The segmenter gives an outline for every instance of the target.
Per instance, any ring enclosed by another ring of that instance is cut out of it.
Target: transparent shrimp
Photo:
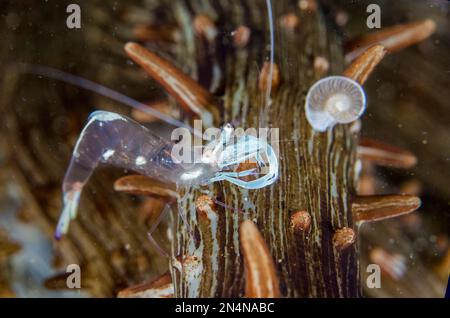
[[[115,113],[103,111],[95,111],[89,118],[88,122],[81,133],[74,149],[70,163],[65,175],[62,188],[64,207],[54,237],[59,238],[68,231],[69,222],[76,217],[78,205],[82,189],[95,169],[101,164],[107,164],[133,171],[165,182],[186,185],[198,185],[206,183],[215,176],[218,168],[213,165],[201,163],[189,164],[177,163],[172,159],[171,152],[174,143],[164,140],[136,122],[124,116]]]
[[[248,189],[259,189],[274,183],[278,176],[278,159],[271,146],[255,137],[247,135],[238,138],[237,142],[230,144],[232,126],[226,125],[220,137],[209,144],[200,161],[187,164],[174,159],[172,154],[175,143],[166,141],[153,133],[143,126],[129,118],[115,113],[103,111],[97,111],[92,113],[75,146],[71,160],[63,181],[63,210],[55,234],[56,239],[67,233],[70,221],[76,217],[80,196],[83,188],[94,171],[101,164],[107,164],[133,171],[165,182],[177,184],[177,186],[195,186],[204,185],[224,180]],[[254,157],[259,167],[269,168],[261,177],[256,168],[235,172],[232,168]],[[246,181],[241,178],[248,176],[255,176],[254,180]],[[188,223],[184,215],[180,212],[181,217],[188,228]]]
[[[76,215],[82,189],[95,169],[100,164],[108,164],[126,169],[164,181],[175,183],[179,186],[196,186],[224,180],[247,189],[259,189],[270,185],[277,180],[279,161],[271,146],[256,137],[242,135],[235,144],[230,145],[232,125],[225,125],[220,138],[207,145],[208,150],[203,154],[200,163],[186,165],[174,161],[171,154],[174,143],[162,139],[131,119],[111,112],[99,111],[92,113],[77,142],[63,182],[63,210],[54,236],[58,239],[68,231],[69,223]],[[45,66],[25,64],[20,64],[19,70],[62,81],[97,93],[111,99],[150,114],[171,125],[186,129],[194,135],[203,138],[202,133],[184,123],[163,114],[119,92],[84,78]],[[232,169],[250,158],[256,159],[259,169],[249,169],[237,172]],[[271,60],[273,63],[273,25],[271,31]],[[180,215],[189,231],[189,224],[181,210]],[[270,0],[267,0],[269,16],[272,21]],[[248,176],[254,176],[250,182],[244,179]],[[270,86],[267,94],[270,98]],[[260,173],[265,169],[266,173]]]

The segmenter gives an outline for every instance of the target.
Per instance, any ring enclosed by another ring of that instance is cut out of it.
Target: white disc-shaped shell
[[[305,108],[307,120],[314,129],[322,132],[338,123],[346,124],[352,122],[360,117],[365,110],[366,104],[366,99],[364,91],[360,85],[355,81],[349,78],[341,76],[331,76],[320,80],[311,87],[306,98]]]

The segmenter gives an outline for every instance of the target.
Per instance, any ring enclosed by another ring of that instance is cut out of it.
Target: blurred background
[[[130,109],[91,92],[50,79],[21,72],[18,62],[50,66],[100,83],[141,101],[159,101],[164,98],[164,92],[125,57],[123,43],[132,40],[140,40],[157,51],[162,47],[169,58],[177,52],[176,33],[169,32],[174,26],[176,13],[164,10],[164,1],[148,0],[116,1],[76,1],[82,7],[82,29],[66,28],[66,7],[74,1],[0,1],[0,115],[0,297],[67,297],[114,296],[123,288],[163,275],[168,261],[158,255],[147,241],[146,232],[151,221],[151,209],[161,203],[155,199],[135,197],[115,192],[112,184],[124,172],[113,168],[104,168],[95,173],[83,194],[82,209],[68,236],[57,243],[53,240],[53,232],[61,207],[60,186],[75,141],[90,112],[97,109],[111,110],[126,115],[133,115]],[[371,32],[366,25],[366,8],[371,3],[379,4],[382,10],[382,27],[428,18],[437,22],[437,31],[431,38],[420,44],[385,58],[365,86],[369,104],[362,121],[362,134],[410,151],[418,157],[418,165],[409,171],[366,166],[364,177],[371,181],[373,193],[407,193],[421,196],[423,203],[419,211],[399,218],[364,226],[359,242],[361,251],[361,279],[365,281],[367,263],[379,263],[382,269],[382,288],[365,290],[365,297],[443,297],[450,267],[450,120],[450,6],[448,1],[433,0],[365,1],[323,0],[327,17],[338,25],[337,30],[345,40]],[[65,266],[71,263],[81,264],[83,274],[81,290],[65,289]],[[167,25],[155,34],[142,38],[142,26],[156,25],[162,21]],[[164,135],[169,131],[163,123],[147,118],[145,123]],[[169,105],[164,111],[177,117],[177,109]],[[204,5],[208,5],[208,0],[197,0]]]

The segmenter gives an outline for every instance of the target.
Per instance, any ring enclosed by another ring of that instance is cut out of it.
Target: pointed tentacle
[[[136,43],[126,43],[125,50],[129,57],[142,67],[148,75],[149,75],[166,89],[169,94],[175,98],[186,111],[201,118],[205,127],[211,127],[214,120],[219,120],[219,108],[216,100],[208,91],[174,65],[168,61]]]

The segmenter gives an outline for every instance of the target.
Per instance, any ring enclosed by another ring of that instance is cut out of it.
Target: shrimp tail
[[[80,190],[74,190],[73,192],[65,193],[63,200],[64,204],[61,215],[58,222],[55,233],[55,239],[60,240],[63,235],[67,234],[69,227],[70,221],[76,218],[81,192],[81,188]]]

